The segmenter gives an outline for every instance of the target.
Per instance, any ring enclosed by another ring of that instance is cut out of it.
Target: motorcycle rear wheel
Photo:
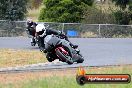
[[[65,60],[61,62],[65,62],[69,64],[73,64],[73,61],[71,57],[64,54],[59,50],[56,50],[56,55],[63,60]]]

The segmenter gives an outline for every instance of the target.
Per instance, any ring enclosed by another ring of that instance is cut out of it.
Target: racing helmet
[[[46,29],[44,25],[45,24],[38,24],[36,27],[36,33],[41,37],[43,37],[45,35]]]
[[[27,19],[27,23],[32,23],[34,21],[31,19]]]

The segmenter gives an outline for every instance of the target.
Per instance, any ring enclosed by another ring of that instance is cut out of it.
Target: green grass
[[[108,2],[104,4],[99,3],[98,5],[97,3],[93,6],[95,6],[99,9],[106,13],[111,13],[110,7],[112,10],[116,10],[120,8],[118,7],[117,7],[112,3],[108,4]],[[38,21],[39,13],[40,15],[40,10],[44,7],[45,8],[44,4],[43,6],[42,4],[39,8],[35,9],[28,9],[27,18],[30,18],[34,20],[32,21]]]
[[[42,77],[31,80],[27,80],[27,81],[15,84],[13,84],[1,85],[1,88],[14,88],[18,86],[19,84],[19,88],[132,88],[132,83],[126,84],[86,84],[83,86],[78,85],[76,81],[76,77],[75,75],[76,73],[72,75],[69,75],[65,74],[65,76],[59,76],[59,74],[57,75],[53,75],[46,77]],[[92,73],[97,74],[105,74],[103,73],[110,74],[128,74],[132,75],[132,66],[120,66],[122,67],[118,67],[102,68],[91,68],[93,67],[85,68],[88,70],[86,70],[88,74]]]
[[[23,85],[22,88],[131,88],[132,86],[132,84],[86,84],[83,86],[78,85],[76,82],[75,77],[62,77],[64,78],[59,77],[55,76],[57,77],[50,77],[42,79],[31,81]]]
[[[0,67],[8,67],[21,66],[30,64],[34,64],[47,62],[47,59],[46,59],[44,54],[42,52],[35,50],[29,51],[31,50],[22,50],[8,49],[0,49]]]

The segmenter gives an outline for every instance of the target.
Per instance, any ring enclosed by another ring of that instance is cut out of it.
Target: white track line
[[[62,62],[57,59],[57,60],[52,61],[54,62],[48,62],[35,64],[27,65],[22,66],[10,67],[4,68],[0,68],[0,72],[7,71],[19,70],[32,67],[39,67],[51,65],[60,64],[64,62]]]

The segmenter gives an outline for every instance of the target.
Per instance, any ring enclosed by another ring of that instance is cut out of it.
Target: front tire
[[[61,61],[64,62],[65,62],[69,64],[73,64],[73,61],[71,57],[69,56],[67,56],[60,51],[61,50],[56,50],[56,55],[63,60]]]
[[[47,52],[46,55],[47,60],[50,62],[54,61],[56,57],[53,57],[55,56],[51,53]]]
[[[52,58],[48,57],[46,57],[49,62],[52,62],[54,60]]]

